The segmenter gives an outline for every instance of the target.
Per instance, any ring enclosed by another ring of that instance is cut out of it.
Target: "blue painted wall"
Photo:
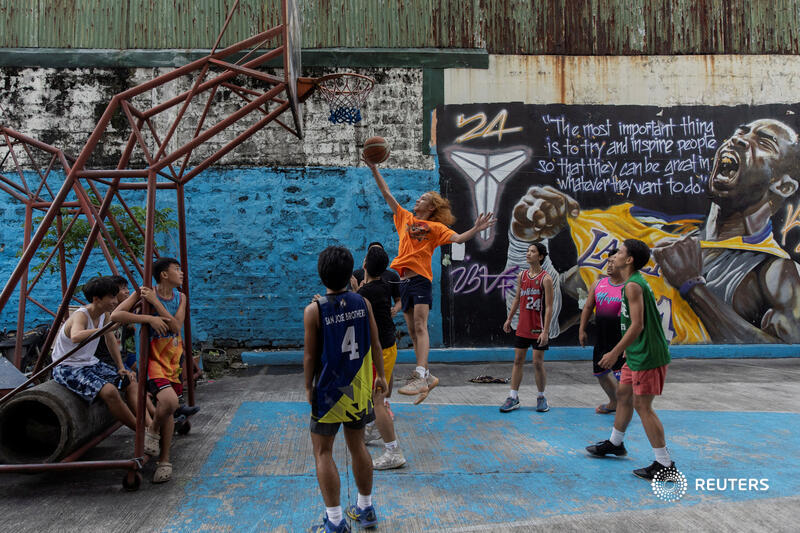
[[[384,243],[391,256],[397,251],[397,237],[390,212],[378,191],[370,172],[364,168],[220,168],[206,171],[187,186],[187,217],[190,262],[189,269],[194,341],[229,340],[236,345],[280,347],[292,347],[302,345],[302,310],[314,293],[324,291],[316,272],[316,260],[319,252],[328,245],[341,244],[351,249],[359,266],[364,257],[366,244],[376,239]],[[0,244],[3,250],[0,259],[0,279],[4,283],[16,263],[16,253],[21,248],[24,208],[7,195],[0,194]],[[387,170],[382,172],[399,203],[407,208],[425,191],[439,188],[438,170]],[[59,287],[57,277],[47,277],[37,290],[43,301],[54,306],[58,303]],[[430,321],[432,343],[438,347],[443,342],[440,300],[436,298]],[[16,327],[16,295],[0,314],[0,327]],[[160,238],[163,254],[178,255],[177,233]],[[174,192],[159,191],[158,208],[175,207]],[[46,315],[30,304],[26,325],[48,320]],[[96,251],[85,278],[107,269]],[[434,258],[434,294],[439,294],[440,258],[438,253]],[[128,193],[126,197],[132,204],[143,205],[144,194]],[[404,337],[402,345],[408,345],[408,337]]]

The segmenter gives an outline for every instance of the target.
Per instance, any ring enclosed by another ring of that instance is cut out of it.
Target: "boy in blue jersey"
[[[318,481],[326,508],[323,523],[311,529],[316,533],[349,532],[350,528],[344,517],[340,503],[340,479],[332,454],[333,443],[340,424],[344,426],[344,436],[353,461],[353,474],[358,490],[358,503],[347,508],[347,514],[363,528],[374,527],[378,522],[371,500],[373,469],[372,460],[364,442],[364,426],[374,419],[372,397],[374,387],[384,393],[387,387],[384,375],[382,352],[377,328],[370,304],[362,297],[347,290],[353,269],[353,257],[346,248],[331,245],[320,254],[317,267],[320,278],[327,290],[325,295],[307,306],[304,311],[304,370],[306,394],[312,409],[310,428]]]

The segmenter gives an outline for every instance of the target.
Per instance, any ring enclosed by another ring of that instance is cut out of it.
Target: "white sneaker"
[[[388,449],[381,456],[373,461],[373,468],[376,470],[382,470],[393,469],[401,467],[407,462],[402,452],[399,447],[390,450]]]
[[[376,425],[374,424],[369,424],[365,427],[364,438],[364,442],[368,444],[375,441],[380,440],[381,438],[379,431]]]
[[[415,370],[408,379],[406,384],[398,389],[398,393],[406,395],[416,395],[429,392],[429,387],[425,378],[422,378],[420,374]],[[438,380],[436,382],[438,385]]]

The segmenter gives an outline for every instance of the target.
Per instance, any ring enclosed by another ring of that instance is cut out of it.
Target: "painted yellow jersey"
[[[573,241],[579,254],[577,263],[580,275],[588,288],[604,273],[609,251],[619,247],[623,241],[630,238],[643,241],[651,248],[695,231],[703,224],[703,217],[698,215],[670,217],[636,208],[630,202],[603,209],[582,210],[578,217],[568,219]],[[661,275],[660,269],[651,259],[641,272],[653,290],[667,340],[674,344],[709,343],[711,339],[705,327],[686,301],[681,297],[677,288],[671,286]],[[744,239],[740,237],[719,241],[701,241],[701,248],[737,249],[764,253],[781,257],[789,257],[773,238],[771,232],[766,233],[756,242],[751,242],[751,237]]]

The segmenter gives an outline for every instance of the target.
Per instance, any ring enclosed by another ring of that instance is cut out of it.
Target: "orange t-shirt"
[[[433,252],[437,247],[451,242],[451,237],[457,233],[442,223],[420,219],[399,206],[394,216],[394,221],[399,237],[399,247],[397,256],[390,266],[402,276],[405,270],[409,269],[423,276],[432,281],[432,272],[431,265]]]

